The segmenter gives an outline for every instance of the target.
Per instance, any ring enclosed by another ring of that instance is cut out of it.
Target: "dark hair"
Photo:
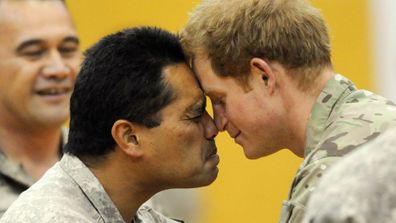
[[[85,58],[80,72],[77,78],[74,91],[71,97],[70,109],[71,113],[69,137],[65,152],[81,157],[97,157],[108,153],[114,150],[115,142],[111,134],[111,129],[115,121],[123,119],[151,128],[160,125],[161,119],[160,110],[171,102],[174,98],[173,90],[166,83],[163,78],[163,70],[165,66],[185,62],[185,57],[178,39],[174,34],[154,27],[137,27],[118,32],[105,37],[85,52]]]

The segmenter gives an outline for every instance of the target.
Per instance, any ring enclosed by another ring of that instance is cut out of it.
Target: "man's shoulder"
[[[3,216],[0,221],[2,223],[10,223],[49,222],[53,223],[60,222],[103,222],[101,216],[95,211],[86,212],[86,210],[81,210],[79,206],[74,205],[70,205],[66,203],[61,204],[58,202],[53,202],[53,200],[42,200],[31,202],[27,202],[25,203],[21,202],[14,204],[7,210]],[[68,201],[67,199],[64,201]]]
[[[394,165],[396,158],[396,127],[387,131],[376,139],[358,150],[348,155],[330,169],[323,178],[309,202],[306,220],[315,218],[316,222],[320,222],[326,219],[333,219],[338,222],[342,219],[353,218],[357,217],[367,219],[367,222],[386,222],[386,219],[393,219],[389,222],[394,222],[395,216],[392,215],[396,198],[396,191],[393,189],[396,182],[396,172]],[[379,196],[382,194],[386,194],[386,196]]]
[[[337,105],[342,109],[337,109],[341,112],[345,110],[354,110],[362,114],[368,113],[369,114],[373,113],[379,116],[389,113],[394,113],[396,110],[396,103],[382,96],[363,89],[360,89],[352,92],[340,103]]]
[[[37,219],[32,222],[60,222],[55,219],[63,219],[63,223],[67,219],[71,221],[74,219],[84,219],[88,218],[92,220],[100,217],[96,211],[92,207],[90,203],[79,188],[69,176],[60,168],[59,164],[57,164],[48,170],[44,176],[26,191],[22,193],[19,197],[10,207],[5,213],[1,222],[31,222],[33,221],[28,219]]]
[[[327,157],[341,157],[347,154],[351,151],[365,144],[374,139],[390,128],[396,126],[396,104],[389,100],[381,96],[365,91],[357,91],[354,95],[350,96],[333,111],[329,117],[319,142],[318,143],[310,156],[310,162]]]
[[[2,215],[8,208],[18,197],[21,192],[22,194],[22,191],[26,190],[26,187],[13,182],[10,178],[9,180],[6,176],[0,174],[0,219]]]

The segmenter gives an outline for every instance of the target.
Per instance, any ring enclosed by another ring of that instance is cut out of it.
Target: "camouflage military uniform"
[[[291,223],[302,222],[307,202],[311,192],[315,189],[317,183],[326,169],[346,154],[357,147],[366,143],[375,138],[383,132],[390,126],[396,126],[396,104],[380,96],[364,90],[357,90],[351,81],[338,74],[329,81],[318,97],[311,112],[311,116],[307,128],[307,134],[304,161],[297,172],[291,187],[288,200],[283,203],[280,223]]]
[[[35,182],[32,178],[25,170],[21,165],[13,162],[7,158],[0,148],[0,218],[10,205],[17,199],[20,194],[31,186]],[[67,139],[68,129],[62,127],[62,139],[66,139]],[[66,140],[62,140],[61,147]],[[60,147],[60,156],[62,152]]]
[[[65,154],[61,160],[46,172],[44,176],[26,191],[21,194],[17,200],[13,203],[0,220],[1,223],[10,223],[27,222],[36,223],[49,222],[53,223],[62,222],[97,222],[120,223],[124,222],[123,218],[114,204],[98,180],[88,168],[76,157]],[[177,222],[165,217],[146,206],[143,206],[138,210],[133,223],[148,223],[152,222],[161,223],[175,223]]]
[[[377,222],[384,223],[392,223],[396,222],[396,170],[395,166],[396,160],[396,128],[392,128],[380,136],[375,140],[367,144],[355,152],[353,152],[331,168],[329,170],[320,182],[308,203],[307,211],[304,222],[308,223],[319,223],[323,222],[330,223],[373,223]],[[334,186],[334,182],[338,182]]]

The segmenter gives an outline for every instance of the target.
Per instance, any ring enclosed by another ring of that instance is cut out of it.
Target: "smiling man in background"
[[[0,0],[0,216],[19,195],[43,175],[46,170],[59,160],[63,143],[66,137],[62,130],[62,126],[69,117],[69,100],[81,61],[81,53],[79,49],[79,40],[73,23],[63,1],[59,0],[48,1],[14,0]]]

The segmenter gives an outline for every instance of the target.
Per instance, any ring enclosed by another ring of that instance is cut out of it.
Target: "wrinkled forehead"
[[[170,65],[166,66],[163,70],[165,82],[172,88],[177,99],[181,100],[188,104],[195,101],[202,100],[203,96],[203,92],[199,85],[198,81],[191,70],[186,63],[178,63],[178,64]]]

